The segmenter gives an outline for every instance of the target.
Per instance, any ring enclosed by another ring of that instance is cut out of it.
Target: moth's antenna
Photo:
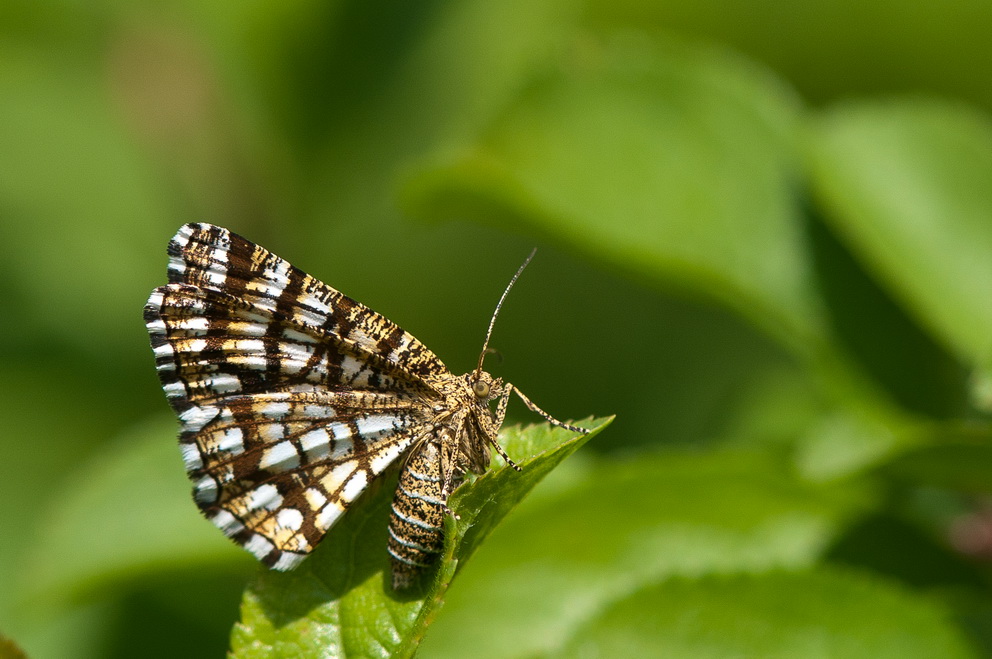
[[[483,362],[488,350],[488,345],[494,324],[502,305],[510,290],[523,271],[530,262],[536,253],[537,249],[535,246],[511,279],[498,302],[490,321],[483,347],[481,352],[476,370],[476,376],[482,370]]]

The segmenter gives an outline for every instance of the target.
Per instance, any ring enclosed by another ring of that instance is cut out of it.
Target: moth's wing
[[[172,283],[153,292],[144,312],[162,385],[181,423],[180,445],[198,506],[216,526],[273,568],[291,569],[310,551],[365,486],[410,446],[424,417],[429,390],[381,369],[383,362],[361,361],[314,331],[219,291]]]
[[[179,438],[189,477],[194,481],[194,499],[208,520],[270,567],[286,571],[296,566],[316,545],[371,481],[407,450],[423,429],[423,420],[408,409],[384,407],[358,409],[346,394],[327,393],[304,396],[296,392],[229,397],[201,409],[202,418],[213,417],[202,429],[186,424]],[[385,395],[379,403],[390,403]]]
[[[161,383],[182,425],[181,446],[198,505],[218,527],[270,565],[284,570],[293,567],[317,542],[369,480],[380,473],[416,440],[427,403],[435,394],[432,384],[451,375],[435,355],[396,325],[296,269],[266,251],[220,228],[187,224],[170,244],[170,284],[153,290],[144,311]]]
[[[283,391],[376,391],[431,398],[432,388],[419,378],[406,375],[387,362],[356,356],[353,345],[324,334],[317,328],[300,325],[285,317],[219,291],[180,284],[170,284],[153,290],[145,308],[145,319],[162,387],[181,421],[187,421],[193,407],[231,395],[247,395]]]
[[[207,224],[188,224],[181,227],[169,245],[169,282],[222,292],[243,301],[265,315],[289,322],[306,332],[337,346],[352,359],[376,365],[380,370],[429,383],[450,375],[442,361],[416,338],[386,318],[312,277],[265,249],[223,228]],[[266,336],[278,338],[278,328],[268,328]]]

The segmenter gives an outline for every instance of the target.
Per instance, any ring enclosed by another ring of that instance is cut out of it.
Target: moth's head
[[[480,370],[476,370],[465,374],[467,386],[476,399],[481,403],[486,403],[500,396],[502,391],[502,380],[498,378],[493,378],[489,373]]]

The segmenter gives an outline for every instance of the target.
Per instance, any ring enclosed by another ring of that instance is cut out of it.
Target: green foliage
[[[174,423],[157,422],[144,428],[134,428],[107,446],[109,454],[105,460],[95,461],[80,469],[66,484],[67,495],[52,507],[50,515],[43,525],[38,551],[31,557],[25,578],[39,598],[49,599],[73,595],[137,573],[178,568],[196,561],[218,562],[245,557],[235,547],[215,542],[211,528],[187,512],[185,502],[168,494],[174,490],[187,490],[187,483],[172,445],[160,440],[174,431]],[[128,492],[140,492],[141,496],[121,496]],[[97,527],[100,533],[89,532]]]
[[[814,119],[810,141],[812,183],[828,210],[832,226],[918,321],[963,362],[988,369],[992,364],[992,335],[984,329],[992,325],[992,306],[974,303],[992,294],[992,271],[987,262],[992,243],[992,198],[986,187],[992,176],[992,130],[987,115],[959,105],[930,99],[841,105]]]
[[[971,657],[969,650],[945,623],[946,612],[937,606],[913,600],[897,588],[839,570],[821,569],[799,574],[771,573],[759,579],[751,576],[713,577],[693,581],[675,580],[633,592],[590,620],[558,656],[665,656],[710,657],[762,656],[895,658],[910,656]],[[809,605],[795,606],[799,594]]]
[[[430,580],[408,593],[395,593],[390,586],[388,555],[384,552],[392,489],[379,487],[372,496],[363,497],[357,510],[350,510],[345,521],[300,569],[286,575],[263,570],[245,595],[241,621],[233,635],[233,655],[247,659],[277,655],[310,656],[324,653],[344,657],[413,656],[429,624],[434,620],[454,575],[501,519],[553,468],[607,425],[609,420],[586,425],[594,430],[584,436],[543,426],[510,432],[500,437],[506,451],[524,471],[518,472],[504,464],[493,468],[457,491],[448,502],[460,519],[447,521],[445,550]]]
[[[0,652],[42,657],[216,656],[226,646],[238,657],[285,655],[480,657],[591,656],[992,656],[990,468],[992,460],[992,88],[988,84],[992,11],[984,2],[769,3],[530,0],[399,5],[300,0],[290,3],[77,3],[12,1],[0,9],[0,409],[7,424],[0,442]],[[487,319],[508,276],[535,242],[541,250],[504,307],[492,341],[506,359],[486,364],[558,418],[617,415],[609,430],[563,462],[585,439],[539,426],[518,430],[532,415],[513,405],[503,439],[524,472],[495,467],[454,494],[445,557],[415,592],[397,596],[385,586],[389,480],[374,485],[297,572],[271,574],[222,537],[194,508],[139,318],[148,290],[164,281],[164,245],[177,226],[195,219],[230,226],[403,325],[460,373],[474,365]]]
[[[706,49],[653,40],[641,34],[612,36],[589,52],[568,53],[569,64],[534,81],[450,167],[426,172],[412,184],[410,210],[425,217],[457,217],[495,207],[508,219],[537,224],[545,231],[657,279],[686,279],[761,322],[774,323],[783,334],[802,344],[818,339],[823,330],[804,255],[798,205],[788,192],[796,168],[794,134],[799,112],[795,100],[777,80],[735,58]]]
[[[727,450],[700,456],[658,456],[599,466],[572,476],[558,491],[524,503],[490,540],[476,562],[468,567],[448,596],[447,607],[426,640],[424,656],[456,657],[472,646],[479,657],[527,656],[563,651],[587,623],[620,599],[644,586],[677,577],[701,577],[709,574],[762,573],[775,569],[805,570],[814,566],[831,539],[876,497],[857,483],[813,485],[797,477],[782,460],[739,450]],[[513,652],[504,645],[487,643],[495,628],[514,636]],[[537,608],[521,608],[520,603],[536,592],[542,594]]]

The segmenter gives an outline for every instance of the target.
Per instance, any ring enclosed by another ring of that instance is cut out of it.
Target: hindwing
[[[415,411],[381,395],[359,407],[354,396],[326,393],[276,393],[228,397],[213,404],[196,407],[196,417],[185,423],[179,442],[190,479],[194,482],[194,500],[209,520],[271,567],[290,570],[309,553],[368,484],[409,448],[422,429],[422,419]],[[207,419],[205,426],[197,430],[198,424]]]

